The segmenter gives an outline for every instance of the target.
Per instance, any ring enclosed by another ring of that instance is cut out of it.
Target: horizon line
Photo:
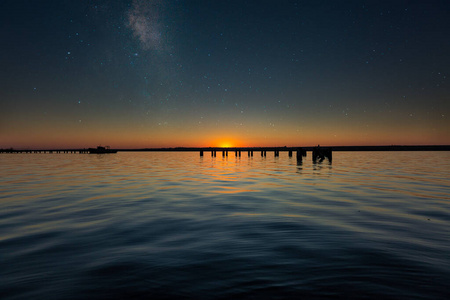
[[[188,147],[184,146],[170,147],[122,148],[110,148],[114,150],[127,152],[140,151],[203,151],[213,150],[226,151],[232,151],[263,150],[277,150],[294,151],[297,149],[301,149],[310,150],[319,146],[323,148],[331,148],[335,151],[368,151],[372,150],[376,151],[385,150],[415,150],[419,151],[428,150],[441,150],[450,151],[450,145],[398,145],[392,144],[390,145],[357,145],[335,146],[324,145],[308,146],[259,146],[245,147],[247,146],[239,147],[216,147],[212,146],[200,147]],[[83,148],[78,147],[64,148],[50,148],[46,147],[40,148],[15,148],[11,147],[9,148],[0,148],[0,152],[13,151],[60,151],[83,150],[91,149],[96,147]]]

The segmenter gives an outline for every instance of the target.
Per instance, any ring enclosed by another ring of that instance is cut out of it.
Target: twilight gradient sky
[[[286,1],[242,0],[213,1],[113,0],[1,0],[0,5],[0,38],[2,42],[0,53],[0,148],[91,147],[101,144],[119,148],[198,146],[274,146],[429,144],[450,144],[450,0],[341,1],[337,0]]]

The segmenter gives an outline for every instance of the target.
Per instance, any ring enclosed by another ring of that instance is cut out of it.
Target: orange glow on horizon
[[[219,144],[219,147],[225,148],[229,148],[234,147],[232,146],[234,145],[229,142],[223,142]]]
[[[245,146],[239,139],[227,136],[225,136],[218,138],[214,139],[209,142],[206,143],[208,147],[217,147],[226,148],[241,147]]]
[[[10,122],[0,134],[0,148],[31,149],[62,149],[95,147],[99,145],[109,145],[115,149],[167,148],[176,147],[222,147],[226,148],[243,147],[304,147],[320,145],[325,146],[360,146],[383,145],[446,145],[450,144],[448,132],[443,126],[441,130],[431,131],[428,127],[396,126],[396,131],[392,130],[394,124],[386,124],[365,128],[337,125],[331,126],[327,124],[318,126],[304,127],[301,131],[293,130],[294,126],[287,125],[276,130],[268,130],[254,126],[243,132],[225,128],[220,130],[214,128],[202,130],[184,129],[178,127],[156,128],[141,128],[136,126],[108,127],[103,124],[91,124],[85,127],[57,126],[53,123],[46,124],[41,122],[34,126],[34,130],[27,130],[25,123],[21,123],[14,128]]]

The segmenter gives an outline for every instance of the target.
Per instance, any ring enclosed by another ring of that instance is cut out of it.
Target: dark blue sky
[[[361,144],[450,144],[450,97],[448,81],[450,62],[450,1],[143,1],[6,1],[0,2],[0,36],[3,45],[0,54],[1,79],[0,147],[90,146],[94,143],[108,143],[120,147],[197,146],[229,144],[247,146],[264,145]]]

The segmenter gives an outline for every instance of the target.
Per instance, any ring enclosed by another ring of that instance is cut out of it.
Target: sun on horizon
[[[230,148],[235,146],[230,142],[226,141],[225,141],[220,143],[219,142],[219,147],[226,148]]]
[[[214,147],[227,148],[240,147],[242,143],[235,139],[229,138],[221,138],[211,143],[213,146]]]

